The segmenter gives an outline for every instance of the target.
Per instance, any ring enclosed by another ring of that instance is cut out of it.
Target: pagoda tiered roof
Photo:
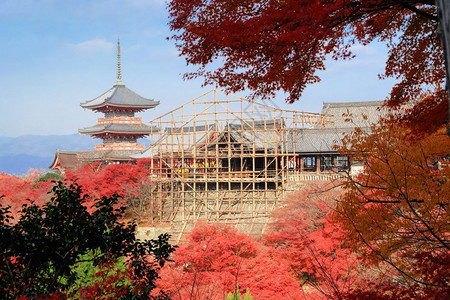
[[[108,151],[95,151],[83,152],[79,154],[79,159],[84,162],[103,161],[134,161],[135,159],[130,157],[133,153],[134,154],[141,152],[140,151],[126,150],[110,150]]]
[[[130,134],[147,135],[156,130],[151,126],[143,124],[123,124],[108,123],[104,124],[96,124],[96,125],[80,129],[79,130],[79,134],[87,134],[92,135],[105,133],[116,134],[121,134],[123,133]]]
[[[144,98],[128,88],[123,84],[115,84],[113,87],[101,95],[91,100],[84,102],[80,104],[82,108],[97,110],[101,110],[107,106],[109,107],[126,108],[131,108],[138,111],[146,109],[153,108],[159,105],[159,101],[151,99]]]

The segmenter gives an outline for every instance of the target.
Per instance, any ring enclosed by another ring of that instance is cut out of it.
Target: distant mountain
[[[57,149],[64,150],[75,150],[73,151],[89,150],[93,148],[95,144],[99,142],[99,140],[96,141],[91,137],[78,134],[73,134],[71,135],[27,135],[16,137],[5,137],[0,136],[0,156],[14,155],[23,154],[41,157],[46,157],[53,156]]]
[[[0,136],[0,172],[5,172],[11,174],[22,174],[26,172],[31,168],[38,169],[47,169],[53,160],[56,150],[64,150],[81,151],[92,150],[95,144],[99,142],[88,136],[83,136],[76,133],[71,135],[28,135],[16,137],[8,137]]]
[[[53,162],[53,157],[42,157],[20,154],[22,155],[8,156],[0,156],[0,173],[3,172],[10,174],[14,174],[18,175],[26,173],[30,169],[35,169],[39,170],[48,169],[48,166]]]

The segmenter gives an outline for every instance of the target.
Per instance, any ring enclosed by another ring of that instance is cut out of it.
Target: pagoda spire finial
[[[124,85],[123,81],[122,83],[121,65],[120,48],[120,38],[118,38],[117,45],[117,79],[115,85]]]

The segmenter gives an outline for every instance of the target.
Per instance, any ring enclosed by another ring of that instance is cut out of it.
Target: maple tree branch
[[[13,273],[11,269],[11,262],[9,258],[5,255],[5,252],[3,252],[3,260],[6,264],[8,268],[9,279],[12,284],[13,288],[14,291],[18,291],[18,289],[16,285],[16,281],[14,279]]]
[[[409,10],[417,14],[430,20],[436,21],[437,23],[438,19],[437,15],[434,15],[426,12],[419,9],[415,6],[402,1],[400,4],[400,5]]]
[[[400,187],[399,183],[398,182],[396,174],[390,164],[389,161],[385,161],[393,177],[395,184],[396,185],[392,187],[395,187],[400,193],[400,194],[405,201],[408,206],[410,210],[416,217],[422,225],[423,225],[427,228],[429,233],[440,243],[447,249],[450,249],[450,246],[435,233],[434,229],[432,229],[428,223],[420,216],[412,205],[412,203],[416,203],[409,199],[408,195],[405,194]],[[405,180],[405,184],[409,181]],[[406,168],[405,171],[406,173]]]
[[[369,199],[364,202],[365,201],[360,201],[361,204],[372,203],[376,203],[393,204],[399,204],[403,202],[399,200],[381,200]],[[409,202],[414,203],[424,203],[424,200],[414,199],[410,200],[409,201]]]
[[[419,220],[428,230],[428,231],[432,236],[436,238],[436,240],[440,242],[446,249],[450,249],[450,247],[448,244],[448,243],[441,239],[429,225],[428,223],[423,220],[423,219],[417,212],[408,200],[406,200],[406,202],[408,206],[413,213]]]
[[[308,278],[304,280],[305,281],[301,284],[302,288],[307,283],[322,294],[327,298],[331,299],[333,298],[332,295],[330,295],[323,289],[321,284],[319,282],[318,283],[316,278],[310,279],[310,275],[309,271],[304,273],[308,274]],[[297,276],[301,278],[304,274],[299,273],[296,269],[292,264],[290,264],[291,268],[297,275]]]
[[[416,210],[412,205],[412,203],[416,203],[416,201],[413,201],[409,199],[408,195],[404,193],[399,184],[397,178],[396,174],[389,163],[389,161],[386,161],[386,162],[393,177],[395,184],[394,188],[395,187],[400,193],[400,194],[405,201],[409,208],[412,213],[414,214],[421,224],[425,226],[430,234],[440,243],[447,249],[450,249],[450,246],[436,234],[433,228],[431,228],[429,224],[418,214]],[[406,168],[404,171],[405,181],[406,186],[405,187],[407,191],[407,185],[408,181],[407,179]]]
[[[405,271],[401,269],[394,263],[389,259],[382,254],[371,246],[366,240],[355,224],[351,217],[345,214],[344,216],[348,219],[355,230],[357,234],[361,240],[366,246],[371,251],[381,258],[384,261],[390,265],[396,270],[406,277],[412,280],[417,283],[427,286],[442,287],[447,287],[445,286],[437,285],[422,281],[416,278],[409,274]],[[342,215],[343,215],[343,212],[338,212]]]
[[[359,20],[370,14],[384,11],[388,10],[392,10],[395,5],[399,5],[418,14],[423,15],[420,13],[427,14],[426,18],[434,20],[428,16],[435,17],[437,21],[437,16],[432,15],[417,9],[417,7],[403,1],[399,1],[401,2],[396,4],[394,3],[386,3],[383,5],[378,4],[374,6],[355,6],[352,10],[347,13],[347,15],[340,18],[336,18],[335,22],[331,24],[330,28],[338,27],[342,25],[347,25],[352,22]],[[422,3],[432,5],[436,5],[433,3],[424,3],[424,1],[419,2]],[[413,7],[416,11],[409,8]],[[414,3],[418,3],[415,0]]]
[[[315,251],[314,251],[310,245],[305,246],[309,251],[311,255],[318,265],[325,279],[328,283],[328,284],[334,292],[334,297],[331,296],[333,295],[328,295],[322,291],[323,294],[328,297],[331,298],[335,299],[336,296],[338,300],[339,299],[344,299],[339,287],[333,279],[332,275],[328,269],[324,266],[318,258]]]

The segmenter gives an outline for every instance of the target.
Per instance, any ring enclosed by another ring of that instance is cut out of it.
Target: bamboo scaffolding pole
[[[159,130],[150,133],[151,165],[156,183],[154,200],[157,204],[159,220],[180,224],[177,234],[177,240],[181,239],[187,228],[197,220],[204,219],[208,222],[230,222],[237,225],[251,219],[248,228],[250,232],[261,222],[260,218],[268,216],[284,194],[290,171],[290,159],[295,157],[298,130],[307,126],[316,126],[325,120],[324,115],[276,108],[240,97],[212,90],[164,114],[149,123]]]

